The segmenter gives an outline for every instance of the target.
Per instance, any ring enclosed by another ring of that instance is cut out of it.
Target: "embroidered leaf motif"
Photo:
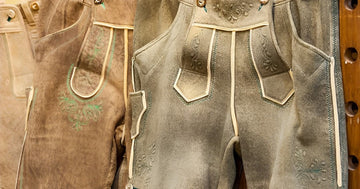
[[[278,65],[277,63],[272,61],[271,58],[272,56],[268,49],[266,45],[266,40],[267,38],[265,34],[262,34],[262,39],[261,43],[263,50],[263,54],[264,58],[265,58],[263,62],[263,66],[267,71],[274,72],[278,70]]]
[[[197,71],[202,69],[202,63],[199,59],[199,51],[200,41],[199,34],[197,34],[193,39],[191,42],[191,46],[192,50],[191,54],[192,60],[191,67],[192,69]]]
[[[307,155],[306,151],[303,150],[297,147],[295,149],[295,162],[294,166],[296,170],[296,178],[298,178],[300,182],[301,186],[306,188],[309,183],[311,182],[315,182],[319,185],[322,181],[326,181],[326,175],[327,171],[326,168],[326,163],[317,159],[313,159],[309,164],[305,162],[308,161]]]
[[[239,17],[243,16],[247,17],[249,14],[250,9],[251,9],[255,6],[251,3],[247,3],[243,2],[230,3],[220,2],[218,3],[216,3],[214,7],[213,5],[213,9],[217,12],[220,17],[224,17],[226,19],[230,22],[233,23],[237,21]]]
[[[63,95],[59,97],[60,105],[63,112],[67,113],[68,120],[72,123],[72,127],[77,131],[81,130],[82,126],[85,126],[89,124],[89,121],[97,121],[102,111],[102,108],[101,103],[96,105],[92,104],[88,104],[84,102],[79,102],[66,96],[64,93]]]

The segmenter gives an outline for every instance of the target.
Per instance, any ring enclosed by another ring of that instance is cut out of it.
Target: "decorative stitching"
[[[251,3],[247,3],[243,2],[239,4],[230,3],[218,2],[213,7],[216,12],[218,12],[218,16],[226,18],[229,22],[233,23],[237,21],[239,17],[243,17],[241,16],[247,17],[249,14],[250,9],[251,9],[255,6]]]
[[[296,178],[301,182],[298,184],[301,184],[300,188],[307,188],[310,183],[312,182],[316,182],[317,184],[321,184],[321,183],[326,181],[327,166],[326,162],[315,158],[310,162],[312,163],[307,163],[307,154],[305,150],[298,148],[300,147],[295,147],[295,162],[294,166],[296,170]]]
[[[273,62],[271,59],[272,56],[268,49],[266,43],[267,45],[267,38],[266,34],[261,34],[262,39],[261,41],[261,45],[263,49],[262,54],[263,52],[264,57],[263,64],[264,69],[268,70],[266,71],[274,72],[278,70],[278,64]]]
[[[97,121],[102,111],[102,107],[101,102],[98,104],[91,104],[85,103],[83,102],[79,103],[75,100],[68,97],[64,94],[59,97],[59,98],[61,109],[64,112],[68,113],[67,118],[68,116],[68,120],[72,123],[73,128],[77,131],[81,130],[81,127],[89,124],[90,121]]]
[[[202,63],[203,62],[199,61],[199,52],[200,40],[198,32],[192,40],[191,43],[191,47],[193,51],[191,53],[191,60],[192,58],[191,68],[192,70],[196,70],[197,71],[202,70]]]

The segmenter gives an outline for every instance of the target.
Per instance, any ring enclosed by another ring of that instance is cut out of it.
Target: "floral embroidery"
[[[198,34],[192,39],[191,44],[192,51],[191,54],[192,61],[191,65],[191,69],[198,71],[202,69],[202,63],[199,59],[199,49],[200,43],[199,34]]]
[[[63,95],[59,97],[60,104],[61,108],[62,111],[68,113],[67,118],[68,116],[68,120],[72,123],[73,128],[78,131],[81,130],[81,127],[86,125],[91,121],[97,121],[102,111],[102,107],[100,102],[100,105],[88,104],[84,102],[81,103],[75,100],[68,97],[64,94]]]
[[[233,23],[237,21],[239,17],[244,16],[248,16],[249,14],[250,9],[253,8],[254,5],[251,3],[247,3],[243,2],[238,4],[230,3],[224,4],[226,3],[220,2],[222,3],[216,3],[213,7],[216,12],[218,12],[219,16],[221,16],[225,18],[230,22]]]
[[[155,144],[152,144],[148,146],[147,152],[143,153],[139,153],[139,155],[137,155],[135,167],[135,174],[140,177],[137,177],[143,179],[145,186],[146,189],[149,184],[150,184],[151,176],[150,174],[149,174],[152,168],[153,164],[155,160],[155,154],[157,149]]]
[[[295,152],[295,164],[294,166],[296,170],[296,178],[298,178],[302,186],[306,186],[310,182],[315,182],[319,184],[324,181],[326,181],[326,175],[327,171],[326,169],[327,167],[325,162],[317,159],[313,159],[310,163],[306,163],[307,156],[306,151],[296,147]]]
[[[271,54],[267,48],[266,43],[266,41],[265,41],[267,38],[265,34],[262,34],[263,41],[262,39],[261,43],[263,50],[264,51],[262,51],[265,58],[263,62],[263,66],[265,70],[272,72],[274,72],[278,70],[278,64],[273,62],[271,59],[272,55]]]

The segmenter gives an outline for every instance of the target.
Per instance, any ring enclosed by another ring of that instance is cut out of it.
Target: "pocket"
[[[177,60],[177,56],[180,55],[179,48],[184,44],[181,40],[187,33],[191,19],[193,7],[181,2],[180,1],[178,11],[171,25],[167,31],[157,37],[153,40],[135,51],[133,55],[132,64],[132,74],[134,91],[135,90],[139,89],[141,84],[140,79],[143,76],[148,76],[152,74],[161,63],[165,63],[165,59],[170,55],[175,55]],[[176,62],[174,62],[168,62],[172,64]]]
[[[20,10],[16,6],[10,5],[4,4],[6,5],[0,5],[0,34],[2,53],[0,53],[5,55],[0,58],[2,59],[1,64],[8,64],[9,68],[11,81],[13,88],[13,94],[17,97],[25,98],[26,94],[25,89],[32,86],[33,74],[33,67],[35,63],[33,51],[29,36],[25,28],[24,21],[21,14]]]
[[[211,65],[213,46],[214,39],[216,30],[214,29],[196,27],[192,26],[190,30],[187,37],[185,44],[182,51],[182,64],[177,77],[174,85],[174,89],[179,93],[186,102],[192,102],[208,96],[209,94],[211,82]]]
[[[108,72],[107,68],[111,62],[111,58],[113,54],[115,42],[114,28],[110,27],[107,27],[95,24],[92,24],[89,29],[86,35],[81,48],[80,52],[78,56],[77,62],[73,68],[70,81],[70,87],[73,93],[82,98],[90,98],[96,95],[104,84],[105,78]]]
[[[131,139],[133,139],[133,140],[139,135],[140,131],[140,123],[143,116],[147,108],[146,102],[145,91],[141,90],[143,91],[134,92],[129,94],[130,95],[131,107],[132,117],[131,122],[132,120],[131,127]]]
[[[281,57],[277,49],[276,44],[273,40],[269,26],[265,26],[250,30],[250,50],[253,64],[259,78],[263,98],[264,98],[273,102],[280,105],[284,105],[294,93],[292,73],[289,67],[289,63],[285,62]]]

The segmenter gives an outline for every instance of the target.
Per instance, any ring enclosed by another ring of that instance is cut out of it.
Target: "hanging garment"
[[[178,11],[168,30],[141,47],[136,47],[133,59],[133,72],[134,92],[129,94],[132,112],[131,127],[132,148],[129,171],[130,181],[127,188],[233,188],[236,170],[234,156],[235,152],[242,157],[248,188],[347,188],[347,157],[345,123],[341,76],[338,51],[338,28],[337,1],[265,0],[232,0],[228,1],[216,0],[180,0]],[[142,42],[142,36],[147,37],[145,28],[139,31],[147,14],[136,9],[134,45]],[[146,21],[158,23],[156,19]]]
[[[125,108],[130,78],[128,62],[132,47],[132,42],[133,19],[135,11],[135,1],[117,1],[113,0],[99,1],[82,0],[54,1],[43,0],[41,4],[41,11],[40,33],[41,37],[35,45],[36,59],[34,78],[34,93],[29,100],[28,123],[27,131],[17,184],[17,188],[108,188],[112,186],[115,174],[124,154],[124,131],[127,129],[124,124]]]
[[[14,188],[15,184],[24,135],[26,115],[26,91],[31,91],[33,76],[33,67],[35,63],[32,42],[38,38],[37,33],[38,22],[37,21],[39,9],[39,1],[24,1],[17,5],[6,4],[0,1],[0,63],[1,67],[0,72],[0,152],[0,188]]]

